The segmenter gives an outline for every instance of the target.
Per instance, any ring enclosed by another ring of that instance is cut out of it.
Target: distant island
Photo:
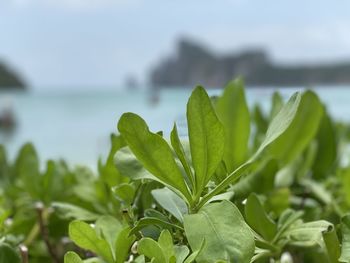
[[[244,77],[246,83],[251,86],[291,86],[350,84],[350,61],[342,63],[332,63],[312,65],[281,65],[273,63],[265,51],[259,49],[253,50],[249,50],[236,54],[218,55],[206,48],[189,40],[182,39],[178,44],[176,54],[164,59],[151,71],[150,78],[151,85],[155,88],[192,86],[197,84],[201,84],[207,87],[221,87],[230,80],[235,77],[240,76]]]
[[[14,90],[12,89],[20,90],[24,90],[26,86],[24,82],[20,76],[14,71],[9,68],[5,63],[1,62],[0,63],[0,90]]]

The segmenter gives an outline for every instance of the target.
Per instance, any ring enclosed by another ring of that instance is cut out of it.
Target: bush
[[[314,92],[308,91],[294,94],[286,103],[277,92],[272,96],[271,111],[266,115],[257,104],[251,111],[246,102],[242,80],[235,80],[228,84],[221,96],[211,99],[202,87],[195,88],[187,104],[188,137],[180,138],[175,124],[168,140],[164,138],[161,132],[152,133],[142,118],[132,113],[124,113],[118,123],[118,135],[111,135],[111,150],[106,161],[98,161],[98,177],[86,167],[71,168],[63,161],[48,161],[45,170],[41,172],[37,155],[32,145],[28,144],[21,149],[15,162],[8,163],[4,148],[0,148],[0,236],[0,263],[35,262],[63,262],[67,263],[92,262],[120,263],[125,262],[181,263],[200,262],[212,263],[225,262],[247,263],[252,262],[350,262],[350,185],[350,170],[346,148],[349,138],[348,126],[331,119],[325,107]]]

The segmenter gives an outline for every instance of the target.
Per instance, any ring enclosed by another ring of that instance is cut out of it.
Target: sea
[[[50,159],[64,159],[71,165],[85,165],[96,168],[98,158],[105,158],[108,153],[110,145],[110,133],[117,133],[117,121],[124,112],[133,112],[145,119],[152,131],[164,131],[164,136],[168,136],[175,121],[178,125],[180,136],[187,136],[186,119],[186,104],[192,89],[178,88],[165,88],[156,93],[150,92],[145,89],[135,90],[115,90],[98,88],[86,90],[82,89],[70,91],[66,90],[45,91],[45,89],[28,91],[23,93],[0,93],[0,113],[3,108],[11,108],[16,124],[15,128],[11,130],[0,130],[0,144],[5,145],[9,159],[14,159],[21,146],[27,142],[32,142],[35,146],[42,163]],[[314,89],[318,94],[327,107],[332,116],[338,120],[350,121],[350,87],[341,87],[323,86]],[[305,90],[298,87],[278,89],[271,87],[252,87],[245,90],[248,103],[251,107],[256,103],[260,104],[265,111],[269,111],[271,96],[277,89],[286,100],[295,92]],[[207,91],[212,95],[219,95],[222,91],[217,89]]]

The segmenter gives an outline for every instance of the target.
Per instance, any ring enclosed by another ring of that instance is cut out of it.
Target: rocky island
[[[221,87],[230,80],[238,76],[244,77],[246,83],[250,86],[294,86],[323,85],[350,84],[350,61],[341,63],[336,62],[332,63],[312,65],[281,65],[273,62],[265,51],[261,49],[249,50],[235,54],[220,55],[192,41],[184,39],[178,42],[176,53],[160,61],[156,67],[151,71],[150,78],[150,83],[154,88],[171,87],[182,87],[186,86],[191,87],[199,83],[208,87]]]
[[[14,90],[12,89],[20,90],[24,90],[26,85],[25,84],[23,79],[17,73],[2,62],[0,62],[0,90]]]

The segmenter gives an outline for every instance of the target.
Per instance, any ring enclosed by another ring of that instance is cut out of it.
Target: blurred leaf
[[[125,203],[130,206],[133,202],[135,195],[136,190],[135,189],[134,185],[127,183],[122,183],[112,188],[112,190],[114,194],[118,200]]]
[[[296,246],[301,246],[305,247],[318,245],[323,246],[323,238],[322,233],[326,231],[334,225],[328,222],[323,220],[318,220],[320,221],[316,221],[304,223],[299,223],[292,225],[285,231],[281,237],[288,239],[288,244]]]
[[[311,91],[307,91],[302,94],[296,93],[290,99],[281,109],[270,124],[266,134],[265,140],[262,143],[255,156],[257,156],[266,149],[273,156],[279,159],[284,163],[287,163],[292,160],[302,152],[316,133],[323,114],[323,108],[317,96]]]
[[[223,95],[218,98],[216,106],[217,115],[224,126],[225,138],[225,144],[223,157],[228,173],[232,172],[247,159],[248,149],[248,143],[250,132],[250,116],[248,106],[245,97],[243,80],[237,79],[227,84],[224,90]]]
[[[332,226],[330,226],[327,230],[322,232],[322,234],[325,245],[330,263],[336,263],[340,262],[338,260],[340,256],[341,250],[339,249],[341,249],[335,228]]]
[[[53,205],[52,206],[61,218],[70,220],[75,219],[87,221],[94,221],[101,216],[97,214],[87,210],[78,206],[67,203],[55,202],[51,204]]]
[[[316,178],[324,178],[327,174],[334,163],[336,159],[337,153],[337,144],[335,131],[331,120],[328,114],[324,108],[324,112],[316,138],[317,142],[317,148],[316,157],[312,168],[313,170],[313,176]]]
[[[129,147],[124,147],[117,152],[115,156],[115,162],[116,166],[122,175],[131,178],[132,180],[147,179],[157,179],[150,173],[149,173],[137,159],[130,149]]]
[[[100,163],[99,167],[99,171],[101,176],[106,183],[107,183],[109,187],[111,187],[126,181],[127,178],[121,176],[114,163],[114,157],[116,152],[121,148],[126,146],[126,144],[122,137],[114,134],[111,134],[110,138],[111,142],[111,148],[109,153],[105,164]]]
[[[0,243],[0,263],[21,263],[21,261],[20,257],[15,249],[8,245],[4,243]]]
[[[282,108],[284,104],[284,103],[283,99],[281,95],[278,91],[275,91],[272,96],[271,104],[270,119],[273,119],[278,113]]]
[[[350,261],[350,216],[349,214],[342,217],[341,222],[342,241],[341,254],[339,260],[339,262],[349,263]]]
[[[83,261],[79,256],[79,255],[74,252],[67,252],[64,257],[64,263],[83,263]]]
[[[132,229],[131,228],[130,234],[134,234],[138,232],[140,230],[150,225],[157,226],[158,226],[162,229],[172,229],[174,228],[179,230],[183,230],[182,227],[164,220],[154,217],[153,218],[149,217],[144,217],[146,218],[141,218]]]
[[[235,199],[243,199],[247,198],[249,194],[253,192],[258,193],[267,193],[271,191],[274,187],[274,181],[275,177],[278,167],[276,160],[272,159],[268,161],[263,163],[257,169],[257,170],[241,178],[237,183],[233,185],[231,189],[234,193]]]
[[[15,162],[15,175],[23,180],[23,184],[22,187],[25,188],[28,193],[34,198],[39,198],[40,192],[41,192],[40,185],[39,159],[33,145],[27,142],[21,149],[19,153]]]
[[[275,224],[272,220],[266,213],[264,209],[257,196],[253,193],[248,197],[245,207],[245,210],[246,220],[249,225],[266,240],[271,241],[274,237],[277,231],[277,228]]]

